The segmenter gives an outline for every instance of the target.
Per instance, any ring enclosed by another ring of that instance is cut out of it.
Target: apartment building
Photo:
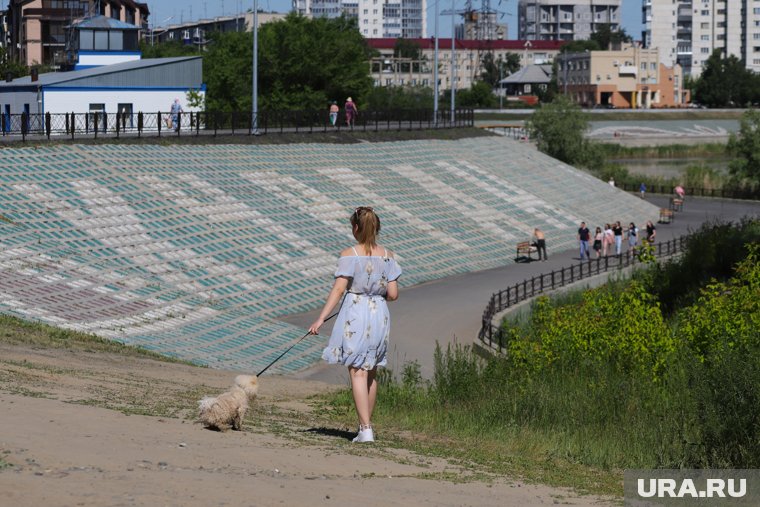
[[[621,108],[642,108],[681,107],[689,103],[690,98],[688,90],[683,90],[683,73],[679,64],[669,67],[661,63],[658,49],[645,49],[632,44],[618,50],[560,54],[557,59],[558,65],[557,80],[560,91],[565,93],[575,102],[585,107],[599,106]]]
[[[562,40],[567,41],[589,39],[600,24],[608,25],[614,31],[619,29],[621,20],[621,0],[519,0],[518,7],[518,38],[525,40]]]
[[[130,0],[44,0],[10,0],[8,7],[8,20],[10,35],[9,53],[12,58],[25,65],[44,64],[56,68],[65,63],[66,27],[70,26],[73,20],[87,16],[100,14],[127,24],[136,26],[141,30],[147,30],[149,11],[147,4]]]
[[[427,36],[426,21],[427,0],[293,0],[293,10],[304,15],[331,17],[337,17],[343,14],[357,19],[358,27],[363,36],[367,38],[423,38]]]
[[[251,32],[253,25],[253,12],[248,12],[232,16],[223,16],[177,24],[172,24],[161,27],[153,27],[143,36],[149,44],[156,44],[166,42],[180,42],[203,49],[209,41],[209,34],[216,32]],[[258,12],[258,26],[266,23],[283,19],[288,15],[283,13]]]
[[[559,53],[563,41],[479,40],[455,40],[455,56],[452,56],[451,39],[439,39],[439,85],[441,90],[450,89],[455,82],[456,89],[469,89],[474,81],[479,80],[483,71],[482,61],[487,52],[493,53],[495,59],[506,60],[508,52],[520,55],[520,66],[551,64]],[[420,60],[394,57],[395,39],[367,39],[369,46],[379,52],[380,56],[372,59],[370,63],[370,74],[376,86],[433,86],[434,41],[428,38],[412,40],[420,49]],[[452,62],[456,62],[454,82],[451,77]]]
[[[677,0],[643,0],[642,8],[644,27],[643,40],[646,47],[659,48],[662,61],[665,65],[681,64],[685,74],[695,77],[700,75],[706,61],[715,49],[720,49],[724,55],[734,55],[742,60],[748,69],[760,73],[760,2],[756,0]]]

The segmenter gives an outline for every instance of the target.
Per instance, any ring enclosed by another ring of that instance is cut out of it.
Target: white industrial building
[[[206,93],[202,77],[202,60],[200,56],[141,60],[140,53],[132,50],[129,41],[136,36],[135,26],[102,16],[84,19],[72,26],[72,42],[67,48],[67,58],[75,70],[40,74],[0,82],[0,106],[5,116],[24,113],[35,115],[50,113],[127,113],[169,111],[176,98],[186,113],[194,109],[188,106],[187,94],[191,89],[202,96]]]
[[[0,83],[0,103],[4,114],[82,113],[86,112],[127,113],[169,111],[174,99],[178,97],[185,112],[192,110],[187,104],[186,93],[191,89],[205,93],[205,87],[202,81],[202,57],[183,57],[137,60],[74,71],[40,74],[36,81],[31,75]]]

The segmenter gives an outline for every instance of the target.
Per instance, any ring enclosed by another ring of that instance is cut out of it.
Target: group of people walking
[[[358,109],[351,97],[348,97],[344,106],[346,126],[353,128],[358,113]],[[329,116],[330,122],[333,127],[337,127],[337,122],[340,109],[336,101],[332,101],[329,108]]]
[[[623,241],[626,240],[629,251],[633,252],[639,244],[641,234],[634,222],[630,222],[627,228],[623,227],[620,221],[608,223],[601,227],[596,227],[595,232],[592,234],[585,222],[581,222],[577,237],[579,242],[580,260],[591,260],[591,251],[589,247],[591,245],[596,254],[596,258],[605,257],[611,255],[623,255]],[[651,220],[646,222],[645,238],[648,243],[654,243],[656,236],[656,228]]]

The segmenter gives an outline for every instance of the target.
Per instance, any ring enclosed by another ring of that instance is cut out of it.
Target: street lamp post
[[[503,98],[504,92],[502,80],[503,78],[503,62],[500,57],[499,62],[499,109],[501,110],[503,106]]]
[[[439,0],[435,0],[434,35],[434,90],[434,122],[436,126],[438,125],[439,93],[439,65],[438,61],[439,51],[438,29],[439,17]]]
[[[254,0],[253,5],[253,24],[252,28],[253,38],[253,46],[252,91],[252,112],[253,116],[252,121],[252,132],[258,136],[258,39],[257,35],[258,27],[258,0]]]
[[[456,82],[456,61],[455,38],[455,18],[456,14],[454,8],[454,0],[452,0],[451,9],[452,13],[451,36],[452,45],[451,58],[451,99],[451,123],[455,123],[455,104]]]

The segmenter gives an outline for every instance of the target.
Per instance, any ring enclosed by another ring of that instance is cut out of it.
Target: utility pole
[[[455,39],[456,41],[455,32],[455,19],[454,0],[451,0],[451,7],[452,15],[451,34],[452,47],[451,54],[451,123],[455,123],[455,112],[456,74],[456,60]]]
[[[434,101],[434,122],[436,126],[438,125],[439,93],[439,65],[438,61],[439,53],[438,26],[439,22],[439,0],[434,0],[435,4],[434,33]]]
[[[503,104],[503,94],[504,94],[502,81],[503,77],[503,62],[500,56],[499,61],[499,108],[501,111]]]
[[[257,34],[258,28],[258,0],[253,0],[253,25],[252,29],[253,35],[253,45],[252,96],[252,112],[253,116],[252,121],[252,132],[256,135],[258,135],[258,57],[258,38]]]

